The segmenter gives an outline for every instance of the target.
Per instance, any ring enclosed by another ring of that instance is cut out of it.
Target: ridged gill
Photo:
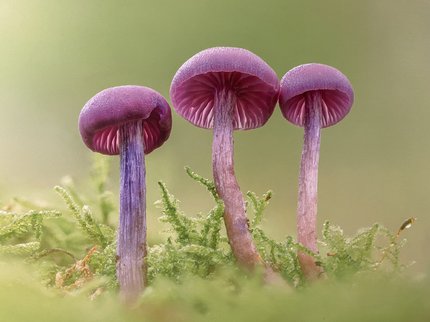
[[[119,125],[108,127],[103,129],[94,134],[93,139],[93,150],[104,154],[111,155],[115,155],[119,154],[119,146],[118,142],[119,136],[118,134],[119,130]],[[142,126],[143,130],[142,130],[145,147],[145,155],[149,153],[157,147],[158,139],[160,136],[160,129],[158,124],[159,120],[159,117],[153,117],[143,120]]]
[[[322,104],[322,127],[328,127],[337,123],[344,118],[350,108],[348,106],[349,99],[345,93],[335,90],[321,90]],[[305,114],[307,109],[305,97],[306,93],[294,97],[287,101],[285,106],[281,109],[284,117],[294,124],[304,127]]]
[[[213,128],[213,112],[214,98],[217,91],[224,90],[229,90],[236,94],[236,105],[233,111],[234,118],[233,123],[234,129],[250,129],[262,126],[268,119],[272,113],[277,99],[277,89],[263,82],[257,77],[247,74],[236,72],[218,72],[202,74],[191,78],[183,83],[175,92],[176,109],[179,114],[197,126],[205,128]]]

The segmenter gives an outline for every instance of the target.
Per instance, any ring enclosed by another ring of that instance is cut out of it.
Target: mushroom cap
[[[103,90],[90,99],[85,105],[81,111],[79,118],[79,128],[81,136],[85,144],[93,151],[108,155],[115,155],[119,154],[118,138],[118,131],[120,126],[126,123],[138,120],[143,120],[143,138],[145,146],[145,153],[147,154],[162,145],[168,138],[170,134],[172,122],[170,108],[166,100],[157,92],[147,87],[127,85],[109,88]]]
[[[170,90],[170,94],[173,106],[177,113],[198,127],[213,128],[213,110],[215,94],[219,91],[230,90],[236,94],[236,104],[233,111],[233,129],[250,129],[259,127],[265,124],[272,114],[278,98],[279,90],[279,81],[277,75],[269,65],[259,57],[251,52],[242,48],[226,47],[217,47],[204,50],[193,56],[180,67],[173,79]]]
[[[341,121],[349,112],[353,103],[354,95],[352,87],[349,80],[345,75],[335,68],[324,64],[311,63],[298,66],[287,72],[281,80],[281,84],[279,102],[283,116],[293,124],[304,127],[304,110],[306,106],[305,93],[312,91],[320,91],[322,99],[322,127],[329,127]]]

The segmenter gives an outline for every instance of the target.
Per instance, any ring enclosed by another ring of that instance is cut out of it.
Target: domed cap
[[[137,120],[143,120],[143,136],[145,147],[145,153],[147,154],[160,146],[166,141],[170,134],[172,121],[170,108],[166,100],[157,92],[149,88],[141,86],[120,86],[106,89],[98,93],[86,103],[81,112],[79,118],[79,129],[84,143],[92,150],[103,154],[112,155],[119,154],[118,139],[118,130],[120,126],[126,123]]]
[[[322,99],[322,127],[328,127],[337,123],[343,119],[349,112],[353,103],[354,97],[353,89],[347,77],[338,70],[330,66],[321,64],[312,63],[298,66],[287,72],[281,80],[280,98],[279,98],[281,110],[285,118],[294,124],[304,127],[304,118],[306,106],[305,93],[312,91],[320,91]]]
[[[207,128],[213,128],[213,114],[214,98],[217,91],[230,90],[236,94],[236,105],[233,112],[234,117],[233,124],[234,129],[252,129],[264,125],[272,114],[277,101],[279,89],[279,81],[276,74],[267,63],[257,56],[249,51],[241,48],[223,47],[217,47],[204,50],[193,56],[181,66],[175,75],[171,85],[170,94],[173,105],[178,114],[197,126]]]

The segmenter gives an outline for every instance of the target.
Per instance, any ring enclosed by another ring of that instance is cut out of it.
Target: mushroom
[[[196,126],[203,128],[213,128],[212,161],[213,173],[216,189],[225,206],[224,220],[229,241],[234,255],[241,266],[251,269],[258,265],[262,264],[262,260],[256,249],[248,226],[244,200],[234,173],[233,148],[233,130],[244,130],[257,128],[265,124],[273,112],[278,97],[279,87],[279,81],[276,74],[267,63],[257,56],[249,51],[241,48],[223,47],[216,47],[201,51],[192,57],[181,66],[173,78],[170,91],[173,106],[177,113]]]
[[[321,64],[312,63],[298,66],[287,72],[281,80],[279,104],[283,115],[290,122],[298,126],[304,127],[304,142],[301,159],[299,182],[297,217],[297,227],[298,241],[304,246],[313,252],[318,253],[316,228],[318,169],[321,129],[335,124],[342,120],[350,110],[353,103],[354,96],[352,87],[346,76],[333,67]],[[305,276],[312,280],[318,277],[321,271],[310,255],[299,252],[299,260]]]
[[[146,269],[144,259],[146,255],[146,216],[145,155],[159,147],[168,139],[172,125],[170,107],[164,98],[157,92],[149,88],[141,86],[120,86],[106,89],[98,93],[85,104],[79,116],[79,129],[83,140],[87,147],[93,151],[108,155],[120,155],[120,214],[117,251],[117,278],[119,283],[121,296],[128,303],[133,302],[144,288],[146,283]]]

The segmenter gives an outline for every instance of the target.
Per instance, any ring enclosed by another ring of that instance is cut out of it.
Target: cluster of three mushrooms
[[[279,95],[279,83],[276,73],[259,57],[244,49],[223,47],[205,50],[192,57],[180,68],[173,79],[170,93],[174,107],[179,114],[195,125],[205,128],[213,128],[213,147],[212,152],[213,174],[217,191],[225,205],[224,219],[227,233],[234,256],[243,267],[252,268],[264,264],[254,245],[247,223],[245,204],[234,173],[233,154],[233,130],[256,128],[265,124],[272,114]],[[144,286],[144,258],[146,254],[145,178],[144,155],[162,144],[169,136],[171,125],[171,116],[169,106],[162,96],[149,88],[136,86],[122,86],[102,91],[89,101],[81,112],[79,124],[84,143],[94,151],[106,154],[121,154],[120,225],[118,236],[118,253],[117,275],[122,294],[127,298],[135,298]],[[343,98],[334,96],[324,104],[324,92],[332,87],[310,88],[293,80],[289,85],[288,72],[280,83],[286,87],[281,89],[281,107],[285,117],[294,123],[305,127],[305,145],[301,167],[298,220],[299,241],[312,250],[316,250],[311,239],[316,237],[312,215],[316,215],[316,181],[319,143],[319,136],[310,140],[309,136],[319,132],[321,127],[342,119],[341,108],[331,112],[331,104],[337,105]],[[316,116],[306,111],[315,104],[320,106]],[[302,265],[312,266],[308,259],[303,254]],[[315,145],[308,153],[306,145],[309,140]],[[315,194],[314,200],[308,198],[308,193]],[[312,165],[308,170],[310,158]],[[315,201],[315,206],[309,205]]]

